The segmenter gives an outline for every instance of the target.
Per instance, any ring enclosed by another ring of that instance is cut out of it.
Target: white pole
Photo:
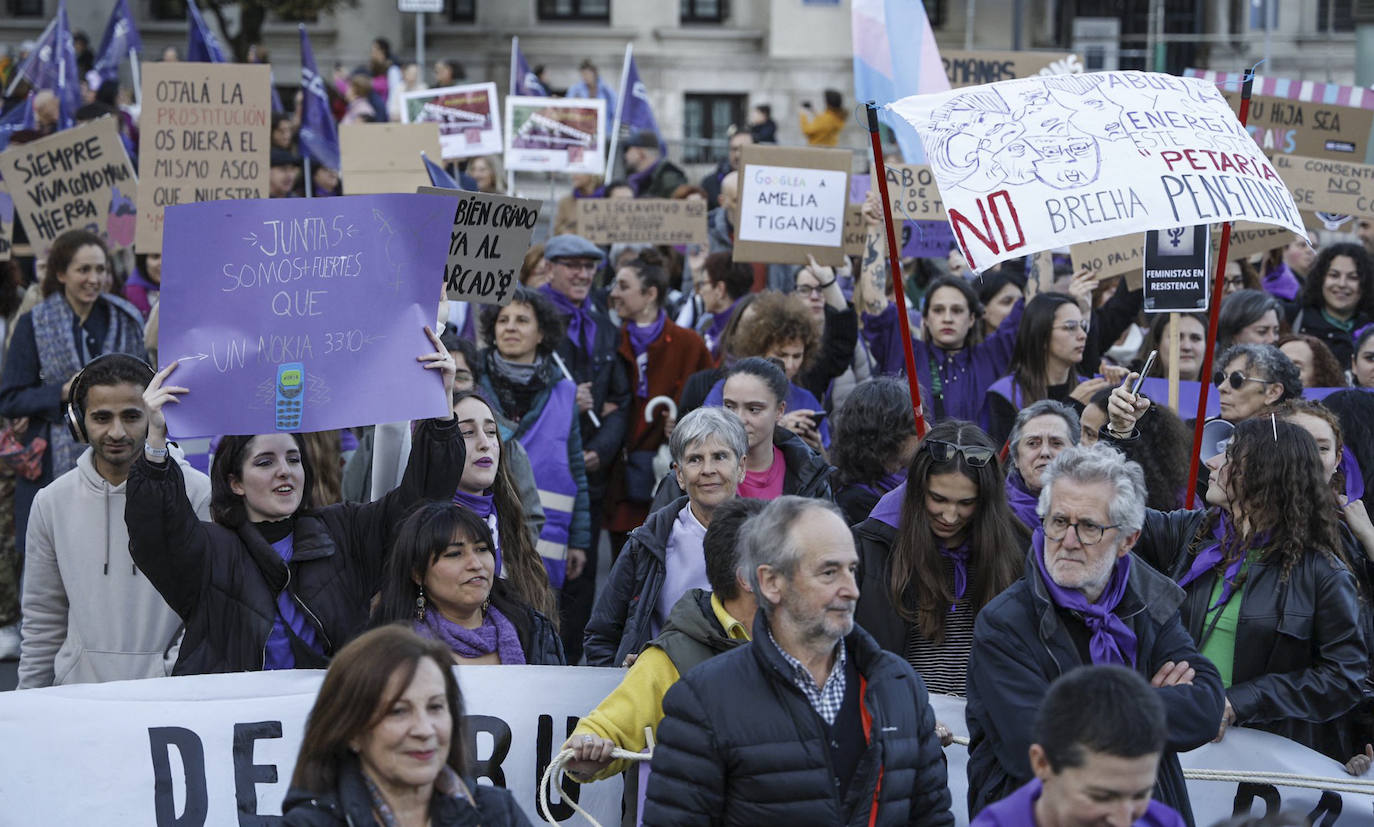
[[[578,384],[570,372],[562,359],[555,350],[549,353],[562,373],[567,380],[575,385]],[[601,428],[601,422],[593,410],[589,410],[585,412],[593,423],[594,427]]]
[[[974,34],[975,8],[976,4],[975,0],[966,0],[966,16],[964,46],[965,51],[972,51],[974,47]]]
[[[606,170],[603,183],[608,184],[613,180],[617,155],[618,141],[621,121],[626,102],[626,86],[629,67],[632,56],[632,43],[627,43],[623,65],[614,124],[610,138],[610,150],[606,165]],[[595,94],[595,90],[589,90],[590,94]]]
[[[133,90],[136,104],[141,108],[141,77],[139,61],[136,51],[132,47],[129,51],[130,64],[133,83]]]
[[[510,60],[510,79],[508,89],[508,95],[516,95],[517,58],[518,46],[518,36],[512,36]]]
[[[419,68],[420,77],[423,81],[426,69],[425,48],[425,13],[420,12],[415,14],[416,40],[416,62]]]

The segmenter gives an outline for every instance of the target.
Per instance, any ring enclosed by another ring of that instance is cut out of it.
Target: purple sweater
[[[922,402],[933,415],[932,420],[957,419],[977,421],[988,386],[1007,373],[1025,301],[1019,301],[995,331],[982,342],[958,351],[945,351],[916,338],[912,341],[917,374],[922,390]],[[863,335],[877,365],[877,373],[884,375],[904,375],[904,356],[896,304],[890,304],[876,316],[863,314]],[[942,404],[938,407],[934,398],[931,371],[932,360],[936,366],[941,380]]]
[[[1034,809],[1042,790],[1042,781],[1034,779],[1006,798],[988,806],[971,821],[970,827],[1036,827]],[[1179,813],[1160,801],[1151,800],[1144,815],[1134,823],[1133,827],[1184,827],[1185,821]]]

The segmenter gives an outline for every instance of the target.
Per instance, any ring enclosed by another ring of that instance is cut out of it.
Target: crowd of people
[[[576,665],[624,669],[620,685],[582,719],[566,744],[575,780],[627,774],[626,810],[642,824],[953,824],[944,749],[951,740],[927,693],[967,699],[969,812],[975,824],[1195,823],[1178,757],[1241,726],[1277,733],[1364,773],[1374,752],[1369,647],[1374,631],[1374,530],[1364,481],[1374,470],[1374,222],[1313,248],[1299,241],[1229,263],[1215,344],[1205,314],[1142,315],[1142,292],[1051,255],[1049,267],[1014,260],[974,276],[958,254],[886,265],[883,211],[872,193],[864,205],[865,253],[840,267],[737,261],[733,256],[741,149],[773,135],[757,117],[731,131],[727,154],[697,187],[644,135],[627,142],[624,182],[576,176],[547,239],[530,250],[507,305],[441,304],[420,364],[442,375],[453,407],[440,419],[312,434],[221,435],[208,450],[168,442],[163,408],[194,392],[157,353],[161,256],[114,254],[100,236],[80,229],[59,236],[44,259],[5,262],[0,301],[6,336],[0,383],[0,656],[18,660],[20,688],[254,670],[327,668],[284,805],[287,824],[524,824],[510,796],[473,782],[453,664]],[[575,233],[577,198],[664,197],[707,200],[709,245],[597,245]],[[378,39],[367,71],[334,75],[340,121],[384,118],[401,90],[422,88],[421,67],[398,65]],[[1142,372],[1211,386],[1220,408],[1194,444],[1190,417],[1135,389]],[[272,197],[299,195],[298,125],[288,113],[272,121]],[[138,126],[117,108],[118,91],[98,84],[81,118],[118,117],[134,153]],[[473,190],[501,191],[506,180],[495,157],[470,159],[462,172]],[[905,377],[903,316],[909,321],[923,407],[915,411]],[[826,94],[827,113],[803,115],[810,140],[821,142],[842,102]],[[573,95],[614,97],[589,62]],[[314,197],[347,192],[336,171],[316,167]],[[613,752],[644,750],[656,732],[653,761],[631,766]],[[462,66],[437,60],[434,85],[462,80]],[[1185,472],[1193,455],[1205,464],[1195,488]]]

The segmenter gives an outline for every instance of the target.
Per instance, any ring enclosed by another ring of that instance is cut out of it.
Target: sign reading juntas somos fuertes
[[[1240,220],[1277,225],[1307,237],[1290,191],[1211,82],[1154,73],[1101,72],[1081,75],[1040,76],[900,100],[889,106],[919,132],[958,243],[971,268],[979,272],[1000,261],[1065,245],[1156,229]]]

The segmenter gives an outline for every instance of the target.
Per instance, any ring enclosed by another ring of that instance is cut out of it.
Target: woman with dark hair
[[[516,594],[510,579],[503,575],[502,558],[496,554],[497,544],[486,521],[474,511],[453,503],[425,503],[402,522],[385,567],[378,600],[372,612],[373,627],[396,622],[410,623],[417,634],[446,644],[456,663],[519,665],[566,665],[562,645],[550,616],[540,612]]]
[[[1315,260],[1316,252],[1306,240],[1295,239],[1286,245],[1269,249],[1261,259],[1259,267],[1262,289],[1285,302],[1291,302],[1297,298],[1302,288],[1303,280]]]
[[[721,333],[719,353],[716,358],[717,366],[697,372],[689,377],[678,399],[678,419],[704,404],[706,397],[725,375],[727,369],[737,358],[732,349],[732,342],[739,328],[743,324],[746,309],[762,294],[758,293],[749,293],[742,297],[735,303],[733,312]]]
[[[645,419],[647,401],[661,395],[676,400],[693,373],[711,369],[714,361],[698,333],[676,325],[663,309],[669,292],[669,276],[657,251],[645,251],[617,271],[610,293],[610,303],[623,322],[618,351],[629,368],[634,393],[630,416],[630,433],[624,445],[624,461],[617,463],[611,472],[609,505],[606,526],[611,533],[612,548],[617,553],[629,532],[643,523],[649,515],[656,481],[653,471],[653,460],[660,447],[666,443],[677,420],[664,405],[656,408],[651,422]]]
[[[157,304],[160,293],[161,267],[162,257],[160,253],[140,253],[135,256],[135,267],[122,289],[123,297],[140,310],[146,320],[152,309]]]
[[[16,550],[22,559],[29,513],[36,491],[74,467],[85,446],[75,440],[64,423],[71,382],[82,367],[96,357],[108,353],[125,353],[146,361],[142,314],[125,300],[106,292],[109,282],[109,252],[102,238],[86,230],[72,230],[58,236],[49,247],[46,272],[41,283],[42,301],[29,312],[18,317],[6,353],[0,385],[0,414],[9,419],[28,418],[28,427],[21,437],[27,445],[40,436],[48,445],[42,455],[41,475],[33,480],[21,475],[15,481],[15,524]]]
[[[1017,411],[1029,403],[1044,399],[1066,402],[1073,398],[1080,406],[1105,384],[1105,380],[1082,380],[1075,370],[1084,353],[1090,324],[1074,297],[1063,293],[1044,293],[1036,296],[1027,304],[1024,317],[1018,329],[1009,374],[991,384],[986,393],[982,421],[989,435],[996,441],[1004,441],[1009,434]]]
[[[292,827],[345,827],[420,825],[443,827],[481,823],[495,827],[531,827],[507,789],[479,784],[469,773],[463,726],[463,703],[449,653],[444,644],[423,638],[399,624],[371,630],[343,648],[328,669],[307,721],[289,790],[283,803],[283,824]]]
[[[1273,345],[1237,344],[1225,350],[1215,362],[1218,367],[1211,380],[1217,391],[1219,417],[1234,424],[1249,418],[1267,413],[1276,404],[1301,395],[1302,385],[1298,369],[1286,355]]]
[[[1275,297],[1260,290],[1244,289],[1223,296],[1218,322],[1217,345],[1218,351],[1224,350],[1234,344],[1275,344],[1280,336],[1280,324],[1284,318],[1282,305]]]
[[[1264,729],[1296,741],[1343,762],[1355,753],[1352,738],[1338,720],[1360,702],[1368,669],[1359,587],[1344,559],[1335,498],[1315,442],[1305,429],[1271,415],[1239,422],[1222,453],[1204,459],[1210,472],[1205,509],[1164,512],[1149,509],[1134,553],[1185,588],[1181,617],[1202,653],[1217,666],[1228,694],[1218,738],[1232,724]],[[1127,407],[1112,406],[1112,426],[1117,429],[1135,427]],[[1119,388],[1114,393],[1129,396],[1127,389]]]
[[[143,396],[149,412],[147,445],[129,473],[125,514],[133,559],[186,626],[174,671],[177,675],[293,668],[318,668],[366,624],[369,601],[378,585],[390,537],[407,512],[417,501],[450,498],[465,464],[465,449],[452,415],[419,423],[403,483],[375,502],[363,505],[344,503],[317,508],[312,504],[313,471],[300,434],[231,435],[220,441],[211,471],[211,523],[199,522],[186,495],[179,464],[169,461],[163,407],[187,392],[187,388],[164,384],[178,364],[175,360],[154,376]],[[454,364],[435,333],[425,328],[437,351],[417,358],[426,368],[441,371],[446,394],[451,394]]]
[[[1135,439],[1114,440],[1113,444],[1124,451],[1128,458],[1140,464],[1144,473],[1147,495],[1146,506],[1162,511],[1170,511],[1184,507],[1184,492],[1186,488],[1191,433],[1179,416],[1166,406],[1152,404],[1135,423],[1138,433]],[[1106,388],[1095,393],[1082,412],[1080,444],[1091,445],[1101,439],[1109,420],[1109,404],[1114,389]]]
[[[722,343],[726,340],[725,327],[738,312],[738,304],[744,297],[751,295],[750,290],[754,283],[753,271],[748,263],[732,261],[730,252],[712,252],[706,258],[704,264],[705,278],[694,282],[694,289],[702,301],[705,312],[697,327],[713,357],[720,361],[722,354]]]
[[[983,310],[982,319],[982,334],[984,338],[993,336],[1002,323],[1024,297],[1026,280],[1024,276],[997,269],[986,272],[980,276],[977,295]]]
[[[855,619],[882,647],[903,657],[916,669],[932,692],[963,695],[975,617],[980,609],[1020,576],[1029,535],[1007,509],[996,445],[975,424],[947,420],[932,427],[920,444],[904,484],[885,495],[868,519],[856,531],[860,554],[861,584]]]
[[[496,413],[517,424],[513,435],[527,451],[547,518],[537,546],[554,590],[561,589],[566,579],[579,577],[586,560],[586,550],[591,542],[590,504],[576,400],[577,386],[563,375],[550,355],[564,335],[564,322],[551,302],[543,293],[518,285],[506,306],[484,305],[481,318],[483,335],[494,344],[485,351],[479,369],[479,384]]]
[[[1321,340],[1308,334],[1290,333],[1279,338],[1277,346],[1299,369],[1303,388],[1337,388],[1346,386],[1345,373],[1327,345]]]
[[[1347,390],[1334,393],[1322,400],[1322,406],[1336,415],[1340,422],[1344,448],[1354,460],[1355,468],[1346,470],[1348,479],[1357,471],[1365,483],[1362,501],[1374,509],[1374,395],[1365,390]]]
[[[1148,377],[1163,378],[1168,377],[1170,352],[1169,341],[1171,327],[1176,319],[1179,326],[1179,373],[1181,381],[1198,381],[1205,350],[1206,335],[1209,321],[1205,313],[1163,313],[1155,315],[1134,361],[1130,367],[1138,372],[1144,365],[1151,352],[1157,352],[1156,360],[1148,373]]]
[[[893,377],[879,377],[857,384],[834,418],[834,440],[829,459],[836,468],[838,486],[834,497],[851,525],[857,525],[867,518],[881,497],[903,482],[919,443],[915,428],[915,418],[907,384]]]
[[[1261,291],[1261,283],[1259,275],[1252,264],[1245,258],[1232,258],[1227,263],[1224,279],[1223,298],[1227,297],[1241,290]]]
[[[1324,247],[1309,272],[1297,304],[1289,308],[1292,331],[1308,333],[1325,341],[1341,364],[1349,363],[1353,350],[1353,335],[1374,320],[1374,261],[1362,244],[1340,243]]]
[[[1374,388],[1374,324],[1365,327],[1355,341],[1352,358],[1349,363],[1351,385],[1360,388]]]

